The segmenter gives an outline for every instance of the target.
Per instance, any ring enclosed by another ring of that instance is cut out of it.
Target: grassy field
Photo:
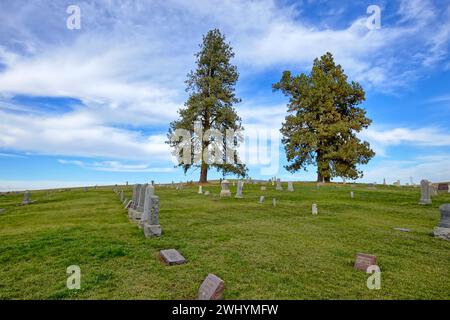
[[[12,194],[0,197],[0,208],[7,209],[0,214],[0,299],[195,299],[199,285],[208,273],[214,273],[226,281],[224,299],[450,299],[450,242],[432,237],[432,231],[439,221],[439,205],[450,202],[450,194],[444,193],[434,198],[431,206],[418,206],[419,188],[379,186],[373,191],[362,185],[331,185],[318,188],[312,183],[295,183],[295,192],[277,191],[269,184],[266,191],[260,191],[260,185],[244,184],[244,199],[218,199],[219,185],[213,184],[202,187],[212,193],[208,196],[198,195],[196,185],[177,190],[172,187],[155,187],[161,201],[160,220],[163,231],[163,237],[147,239],[136,225],[128,221],[127,214],[111,187],[90,188],[86,193],[83,189],[35,191],[30,194],[36,202],[27,206],[18,206],[24,196]],[[366,286],[367,273],[352,269],[356,252],[376,254],[382,274],[381,290],[369,290]],[[187,264],[176,266],[164,266],[158,258],[158,250],[176,247],[188,260]],[[81,290],[66,289],[66,267],[77,264],[81,269]],[[319,216],[311,216],[311,204],[318,203]],[[131,186],[123,188],[127,197],[131,198]],[[395,227],[411,228],[411,232],[395,231]],[[259,205],[258,197],[265,194],[266,202]],[[277,208],[272,205],[273,196],[278,200]],[[356,198],[350,199],[350,191],[354,191]]]

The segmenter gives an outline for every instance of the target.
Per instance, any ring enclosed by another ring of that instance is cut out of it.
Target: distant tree
[[[200,175],[199,182],[207,182],[209,168],[214,167],[224,175],[231,173],[240,176],[246,176],[247,168],[239,159],[237,153],[233,153],[233,161],[226,161],[227,149],[231,147],[237,148],[240,141],[236,135],[233,139],[226,139],[227,130],[233,130],[237,132],[243,130],[240,118],[232,106],[242,101],[235,96],[235,85],[239,76],[236,66],[229,62],[234,56],[231,46],[225,40],[225,36],[217,29],[209,31],[204,37],[199,51],[196,55],[196,70],[189,73],[186,82],[187,86],[186,91],[190,93],[189,97],[185,104],[185,108],[179,109],[179,119],[170,123],[168,135],[169,140],[176,129],[184,129],[192,132],[189,158],[194,159],[200,155],[194,163],[178,163],[183,168],[185,173],[192,167],[200,167]],[[177,155],[181,157],[183,152],[183,141],[171,139],[169,143]],[[222,137],[203,135],[209,130],[214,130],[221,133]],[[219,161],[211,161],[205,153],[204,150],[210,150],[210,155],[214,158],[219,158]]]
[[[371,124],[371,120],[367,118],[365,110],[356,106],[365,100],[365,93],[360,84],[353,81],[349,83],[342,67],[335,64],[332,53],[327,53],[319,59],[315,58],[312,70],[309,75],[303,73],[297,76],[291,76],[291,71],[284,71],[281,80],[273,85],[273,90],[280,90],[290,98],[288,105],[288,113],[282,126],[281,132],[283,136],[282,141],[284,145],[288,162],[286,169],[291,172],[295,172],[310,165],[317,165],[317,181],[329,182],[334,177],[356,179],[363,176],[363,172],[357,169],[357,164],[366,164],[375,155],[367,141],[362,142],[355,134]]]

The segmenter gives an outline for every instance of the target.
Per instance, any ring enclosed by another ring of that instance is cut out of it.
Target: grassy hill
[[[224,299],[450,299],[450,242],[432,237],[432,231],[439,221],[439,204],[450,202],[450,194],[442,193],[434,198],[431,206],[418,205],[420,188],[380,186],[372,190],[363,185],[329,185],[318,188],[313,183],[295,183],[295,192],[277,191],[269,184],[266,191],[260,191],[260,185],[244,185],[244,199],[218,199],[220,186],[216,184],[204,186],[212,194],[208,196],[196,194],[198,187],[194,185],[178,190],[170,186],[155,187],[161,201],[160,218],[163,234],[160,238],[146,239],[140,229],[128,220],[126,212],[111,187],[90,188],[86,193],[83,189],[34,191],[30,197],[37,202],[27,206],[19,206],[23,195],[10,194],[0,197],[0,208],[7,209],[0,214],[0,299],[195,299],[199,285],[208,273],[214,273],[226,281]],[[372,253],[378,257],[382,281],[380,290],[369,290],[366,286],[367,273],[352,269],[356,252]],[[158,250],[176,247],[188,260],[187,264],[176,266],[164,266],[158,258]],[[66,267],[77,264],[81,269],[81,290],[66,289]],[[311,203],[318,203],[319,216],[311,216]],[[120,186],[131,199],[131,187]],[[259,195],[265,195],[266,203],[258,204]],[[396,231],[395,227],[410,228],[411,232]],[[274,196],[278,202],[276,208],[271,204]],[[350,199],[350,191],[354,191],[356,198]]]

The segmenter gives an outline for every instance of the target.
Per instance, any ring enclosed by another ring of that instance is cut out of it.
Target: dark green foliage
[[[280,90],[290,98],[287,116],[281,130],[287,158],[290,163],[286,168],[288,171],[295,172],[309,165],[318,165],[318,181],[330,181],[332,177],[340,177],[354,179],[362,177],[363,173],[357,169],[357,164],[366,164],[376,154],[371,150],[368,142],[363,142],[356,137],[356,133],[369,126],[372,121],[365,116],[365,110],[356,106],[365,100],[365,92],[359,83],[353,82],[347,82],[347,77],[340,65],[336,65],[330,52],[315,60],[311,73],[307,75],[303,73],[297,76],[291,76],[291,71],[284,71],[281,80],[273,85],[274,90]]]
[[[222,154],[219,156],[224,162],[209,164],[204,155],[195,163],[179,163],[186,173],[192,167],[201,167],[200,182],[207,182],[207,172],[210,167],[214,167],[225,175],[229,173],[245,176],[247,171],[245,165],[240,164],[236,153],[234,156],[235,164],[227,164],[225,160],[227,144],[225,137],[227,129],[238,131],[243,130],[240,118],[232,106],[241,100],[235,96],[234,87],[238,79],[237,67],[229,62],[234,56],[231,46],[225,41],[225,36],[221,34],[219,30],[215,29],[210,31],[203,38],[203,42],[200,46],[200,50],[196,55],[196,70],[189,73],[186,80],[187,90],[190,94],[184,108],[179,110],[179,119],[170,124],[168,136],[169,140],[176,129],[185,129],[192,133],[191,138],[191,159],[194,159],[194,152],[198,152],[203,155],[203,151],[213,147],[218,141],[211,139],[203,141],[202,136],[194,134],[196,125],[201,125],[203,132],[213,129],[219,131],[223,136]],[[182,141],[168,141],[178,155],[182,154]],[[240,139],[233,139],[230,143],[237,147]]]

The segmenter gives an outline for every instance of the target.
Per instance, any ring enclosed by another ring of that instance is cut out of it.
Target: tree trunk
[[[202,183],[207,183],[207,179],[208,171],[207,163],[203,162],[202,161],[201,168],[200,178],[199,182]]]

